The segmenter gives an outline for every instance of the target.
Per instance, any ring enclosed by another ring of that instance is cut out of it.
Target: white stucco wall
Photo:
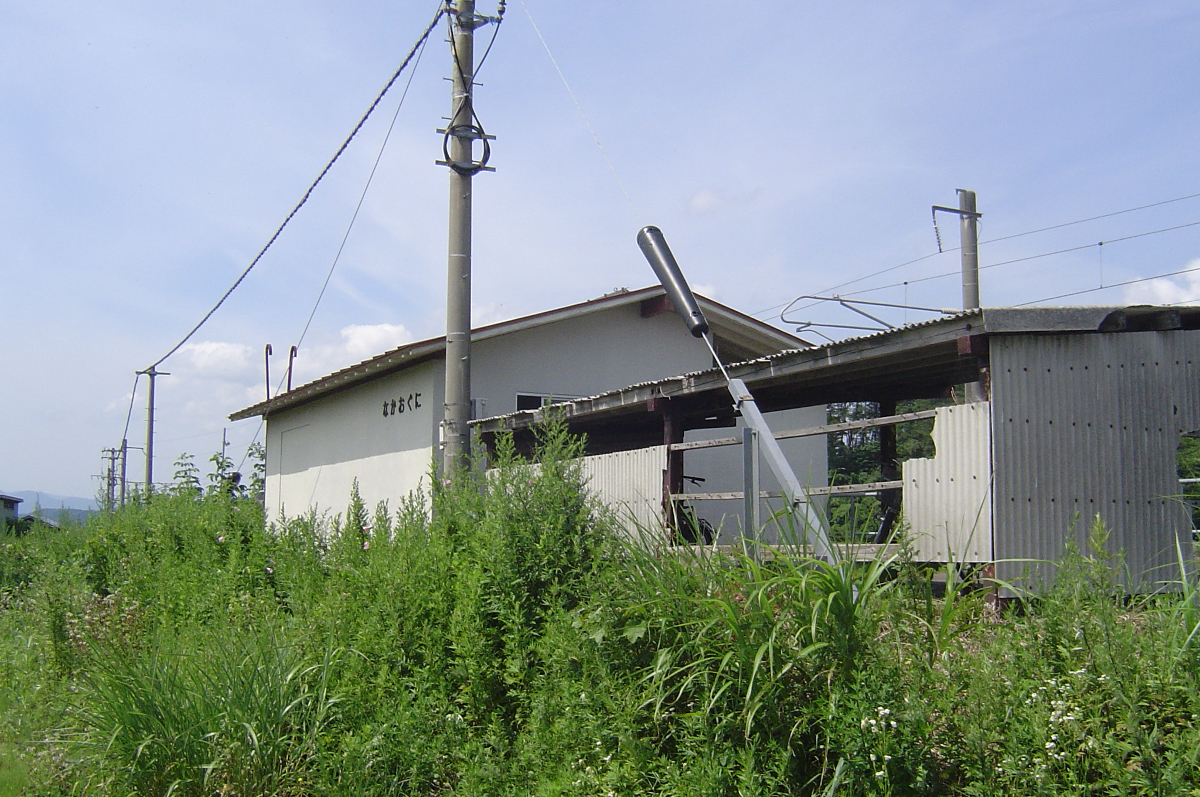
[[[319,511],[345,512],[354,478],[358,478],[360,494],[370,509],[380,500],[387,500],[392,508],[427,477],[438,438],[438,424],[443,414],[442,359],[429,361],[268,418],[267,437],[266,509],[271,520],[303,514],[311,507]]]
[[[472,395],[484,402],[481,417],[506,414],[516,410],[515,398],[518,393],[588,397],[634,384],[712,367],[711,355],[703,341],[692,337],[674,313],[664,313],[647,319],[640,316],[639,302],[477,342],[472,349]]]
[[[421,484],[439,447],[439,426],[443,411],[444,362],[439,358],[268,417],[266,507],[269,518],[301,515],[309,510],[345,512],[354,478],[368,507],[383,499],[391,505]],[[712,367],[711,355],[702,341],[691,336],[673,312],[644,319],[637,302],[479,340],[472,345],[472,391],[480,417],[514,412],[517,393],[579,397],[590,396],[644,382]],[[732,484],[715,489],[741,489],[741,449],[729,449],[715,456],[716,466],[707,466],[699,475],[713,474],[712,484]],[[383,402],[421,393],[421,407],[383,417]],[[799,442],[787,446],[803,479],[815,454]],[[811,424],[772,418],[782,429],[825,422],[820,409],[821,420]],[[824,448],[814,469],[824,480]],[[772,481],[764,479],[765,489],[774,489]],[[718,436],[730,434],[731,430],[718,430]]]

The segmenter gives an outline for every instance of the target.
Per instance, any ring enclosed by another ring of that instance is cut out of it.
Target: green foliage
[[[175,469],[173,476],[172,492],[190,497],[195,497],[203,492],[199,467],[195,464],[193,455],[184,452],[174,463]]]
[[[327,649],[319,662],[307,665],[299,651],[268,627],[262,630],[216,628],[183,636],[167,630],[150,638],[145,646],[107,645],[84,676],[80,715],[86,731],[79,745],[85,760],[93,763],[87,772],[87,788],[103,793],[203,795],[212,794],[274,794],[301,783],[335,703],[328,690],[330,674],[339,653]]]
[[[883,480],[880,457],[880,430],[876,427],[827,435],[829,476],[831,485],[869,483]],[[847,496],[828,498],[827,511],[833,539],[855,542],[871,541],[880,526],[882,518],[880,501],[873,496]],[[908,459],[933,457],[935,453],[932,440],[933,418],[895,425],[897,466]],[[872,401],[828,404],[828,422],[832,424],[880,417],[879,404]],[[920,399],[897,402],[896,413],[906,413],[932,409],[946,404],[943,400]]]
[[[1180,479],[1193,479],[1200,478],[1200,438],[1192,436],[1181,437],[1177,452],[1177,471]],[[1182,497],[1190,506],[1190,512],[1193,530],[1200,529],[1200,482],[1182,485]]]
[[[1065,550],[1052,588],[1013,611],[998,612],[948,567],[945,596],[935,593],[932,572],[897,560],[830,566],[762,551],[754,557],[687,548],[681,553],[614,537],[574,462],[582,448],[558,425],[548,426],[531,462],[502,440],[487,475],[478,470],[369,512],[355,490],[343,517],[312,513],[265,527],[259,503],[187,485],[97,517],[86,528],[4,537],[0,569],[0,781],[9,774],[31,794],[524,795],[834,795],[1193,794],[1200,785],[1200,613],[1190,551],[1181,547],[1174,591],[1132,598],[1119,587],[1120,558],[1106,549],[1106,528],[1092,524],[1087,551]]]

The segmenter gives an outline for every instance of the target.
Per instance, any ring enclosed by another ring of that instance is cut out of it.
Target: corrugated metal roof
[[[1142,326],[1200,325],[1200,308],[1133,306],[1072,306],[1064,307],[1006,307],[975,309],[804,349],[792,349],[726,366],[731,376],[741,378],[756,392],[760,405],[771,402],[771,391],[807,390],[812,404],[855,399],[851,390],[892,389],[896,385],[922,378],[948,383],[968,381],[976,362],[974,355],[957,353],[958,337],[978,335],[1090,333],[1136,329]],[[725,389],[724,375],[715,368],[637,384],[560,405],[557,410],[573,421],[644,405],[649,398],[692,396]],[[545,410],[531,410],[473,421],[473,426],[485,433],[529,426],[541,419]]]
[[[812,347],[788,349],[769,355],[726,365],[726,370],[733,376],[744,378],[746,373],[770,368],[794,358],[798,353],[816,359],[828,356],[833,350],[892,337],[904,332],[942,326],[948,323],[979,316],[979,311],[966,311],[954,315],[910,324],[895,328]],[[596,402],[651,391],[654,395],[671,396],[686,393],[710,382],[724,390],[724,376],[718,367],[689,372],[680,375],[638,383],[619,389],[557,405],[555,411],[566,411],[568,417],[585,414],[572,412],[573,408]],[[477,427],[511,428],[528,425],[542,419],[545,409],[520,411],[491,417],[473,422]],[[646,399],[639,397],[628,403],[640,404]]]

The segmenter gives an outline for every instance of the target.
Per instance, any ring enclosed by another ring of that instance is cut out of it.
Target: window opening
[[[548,405],[563,403],[579,398],[579,396],[558,394],[540,393],[516,393],[516,411],[536,410]]]

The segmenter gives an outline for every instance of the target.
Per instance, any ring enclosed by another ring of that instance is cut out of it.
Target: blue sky
[[[514,0],[478,79],[477,110],[494,143],[492,173],[475,179],[475,322],[485,323],[648,284],[653,279],[633,240],[641,224],[661,226],[694,285],[726,303],[769,320],[784,302],[936,252],[930,205],[955,203],[955,188],[974,189],[982,212],[982,266],[1108,240],[1110,244],[983,270],[984,305],[1014,304],[1200,266],[1200,226],[1118,242],[1118,238],[1200,221],[1200,197],[1000,242],[995,238],[1200,193],[1197,73],[1200,11],[1193,2],[862,2],[786,4]],[[93,495],[103,447],[120,445],[135,371],[153,363],[182,337],[249,263],[373,98],[438,7],[436,2],[217,0],[203,4],[133,0],[0,0],[0,263],[5,301],[0,326],[6,386],[0,396],[6,430],[0,489]],[[298,382],[443,330],[447,184],[436,130],[449,107],[449,59],[440,31],[425,51],[360,214],[297,360]],[[173,375],[160,379],[156,474],[163,479],[184,450],[206,459],[227,430],[235,460],[257,431],[256,422],[228,423],[226,415],[263,397],[263,345],[274,345],[273,373],[281,375],[340,243],[400,98],[404,77],[328,178],[246,282],[190,344],[161,366]],[[841,289],[882,301],[956,307],[961,295],[956,277],[921,280],[958,269],[957,253],[949,252]],[[1055,303],[1179,302],[1200,299],[1200,279],[1184,274],[1059,300]],[[619,184],[535,33],[533,17],[615,169]],[[129,442],[142,445],[145,387],[138,387]],[[797,314],[806,319],[853,323],[844,311],[819,306]],[[943,240],[957,245],[955,220],[942,218]]]

